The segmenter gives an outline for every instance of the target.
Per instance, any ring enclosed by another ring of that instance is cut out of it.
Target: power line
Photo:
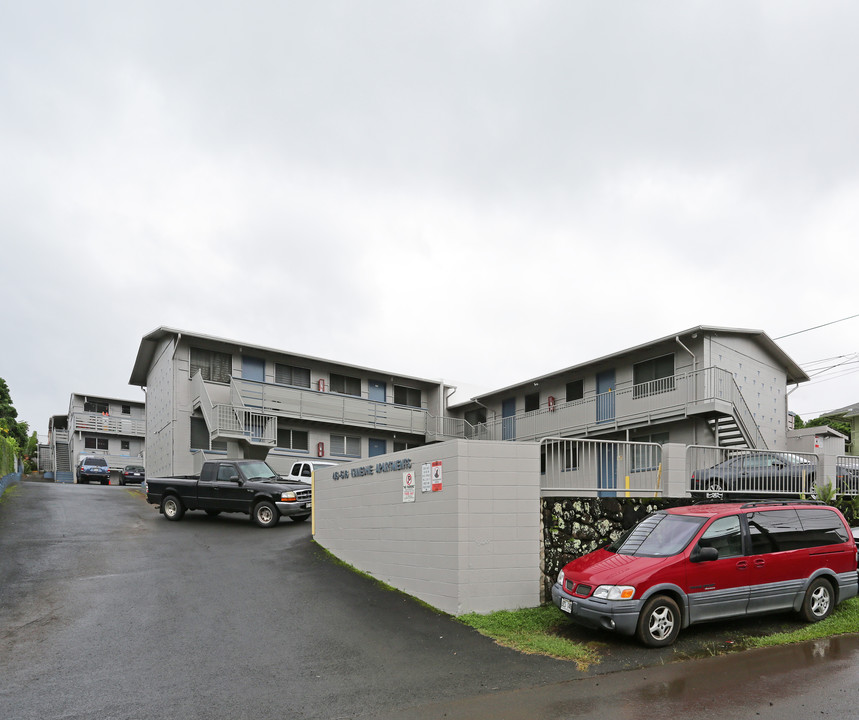
[[[855,315],[843,318],[839,320],[834,321],[802,330],[788,334],[778,337],[772,339],[774,340],[778,340],[793,336],[838,323],[855,318],[859,317],[859,314],[855,314]]]

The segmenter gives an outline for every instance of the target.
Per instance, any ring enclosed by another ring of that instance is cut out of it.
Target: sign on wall
[[[423,463],[421,468],[422,472],[422,493],[426,493],[431,491],[431,463]]]
[[[403,502],[415,502],[415,477],[413,471],[403,472]]]
[[[431,484],[432,492],[437,492],[442,490],[442,461],[433,461],[431,471],[432,475],[431,480]]]

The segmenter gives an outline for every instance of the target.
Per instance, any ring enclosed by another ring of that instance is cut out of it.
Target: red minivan
[[[859,593],[856,544],[847,522],[837,509],[814,501],[760,501],[683,506],[652,513],[604,548],[570,562],[561,571],[552,589],[553,601],[574,623],[636,636],[647,646],[658,647],[673,644],[681,628],[696,623],[769,612],[794,610],[811,623],[830,615],[836,604]]]

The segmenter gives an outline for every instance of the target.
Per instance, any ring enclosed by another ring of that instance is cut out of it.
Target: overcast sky
[[[461,385],[456,401],[702,324],[765,330],[773,338],[859,314],[859,92],[859,2],[573,2],[524,1],[256,2],[0,0],[0,227],[3,300],[0,366],[21,419],[45,436],[51,414],[66,414],[71,392],[138,400],[143,393],[127,384],[142,336],[162,325]],[[790,408],[806,419],[859,400],[859,317],[778,341],[814,379],[790,395]]]

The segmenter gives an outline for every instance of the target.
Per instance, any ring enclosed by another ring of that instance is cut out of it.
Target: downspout
[[[675,339],[676,343],[684,350],[691,355],[693,362],[693,375],[697,370],[697,358],[693,352],[685,345],[680,340],[679,336],[676,336]],[[697,425],[697,421],[693,426],[693,443],[697,444],[698,440]]]

